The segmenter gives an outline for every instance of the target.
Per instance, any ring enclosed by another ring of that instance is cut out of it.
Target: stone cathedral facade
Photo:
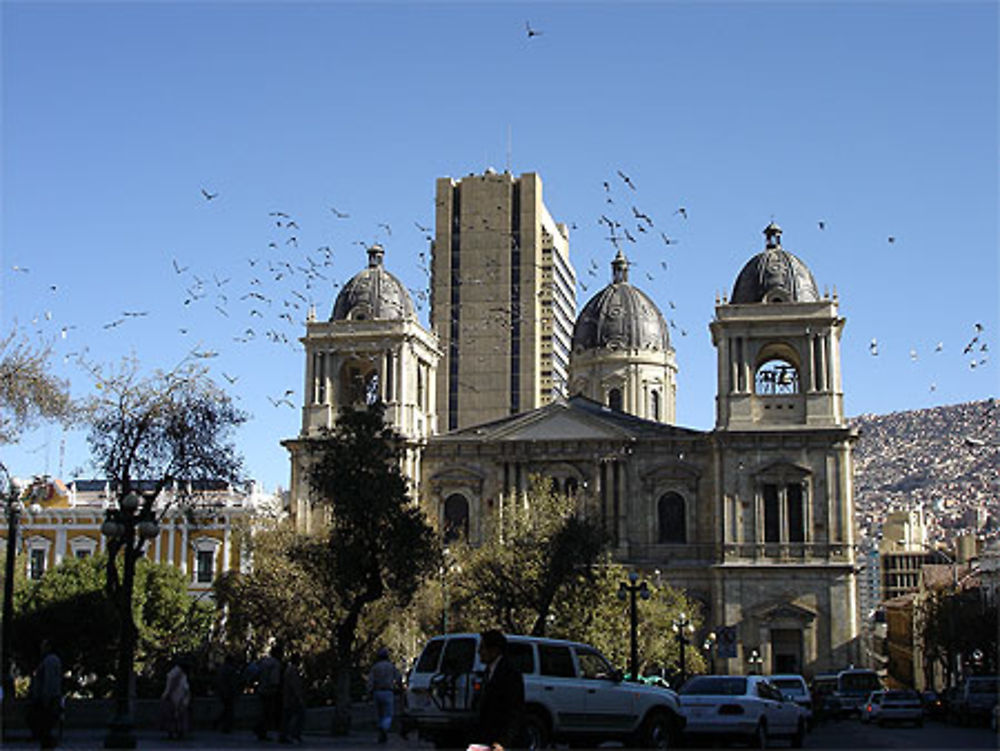
[[[707,432],[675,426],[677,364],[664,317],[650,298],[628,280],[628,261],[620,252],[612,263],[611,282],[586,303],[573,324],[566,394],[534,408],[452,430],[441,430],[438,416],[463,404],[442,405],[440,327],[432,312],[432,332],[419,324],[407,289],[385,268],[382,248],[369,249],[369,265],[341,288],[328,321],[310,318],[303,341],[306,351],[305,402],[300,436],[283,442],[292,455],[291,506],[298,527],[308,529],[318,523],[309,499],[305,445],[335,420],[340,406],[377,398],[387,405],[387,417],[408,442],[403,471],[411,478],[414,497],[447,536],[462,535],[475,544],[506,505],[522,501],[530,475],[543,475],[605,521],[617,560],[683,589],[703,606],[706,627],[727,638],[716,661],[717,670],[818,673],[861,662],[853,513],[852,447],[856,438],[844,415],[839,346],[843,325],[836,296],[820,295],[808,266],[781,246],[781,229],[772,223],[765,230],[765,247],[738,272],[730,297],[717,301],[710,331],[717,354],[716,426]],[[448,258],[434,258],[436,275],[463,261],[452,247]],[[511,303],[510,277],[500,274],[502,287],[491,291]],[[489,173],[476,178],[514,186],[518,180]],[[502,326],[496,326],[496,352],[509,345]],[[566,232],[542,210],[546,232]],[[529,221],[518,221],[519,233],[542,232]],[[449,231],[477,217],[448,218]],[[466,398],[474,404],[476,383],[465,383]],[[539,206],[541,182],[532,176]],[[762,665],[748,662],[755,651]]]

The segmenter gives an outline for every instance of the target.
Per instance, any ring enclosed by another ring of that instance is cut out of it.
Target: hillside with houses
[[[862,540],[871,540],[880,532],[882,521],[888,512],[909,509],[922,504],[932,540],[950,539],[961,533],[974,532],[983,540],[1000,537],[1000,440],[998,436],[998,403],[994,398],[981,401],[880,415],[864,414],[849,421],[861,433],[855,448],[855,492],[856,512]]]

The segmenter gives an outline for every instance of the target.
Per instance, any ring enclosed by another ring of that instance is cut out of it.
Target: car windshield
[[[747,679],[743,677],[711,676],[699,676],[691,679],[681,688],[680,693],[684,695],[715,695],[732,696],[745,695],[747,688]]]
[[[772,681],[783,693],[798,696],[804,696],[806,692],[801,682],[794,679],[772,679]]]

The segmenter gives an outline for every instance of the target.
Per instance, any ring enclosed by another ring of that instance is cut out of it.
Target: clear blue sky
[[[237,437],[250,474],[270,488],[289,483],[287,454],[278,441],[298,433],[305,359],[295,340],[304,333],[302,295],[328,317],[337,288],[366,264],[361,242],[382,241],[388,268],[414,290],[427,287],[418,256],[429,247],[417,225],[433,224],[434,178],[506,167],[509,131],[512,171],[541,173],[546,203],[556,220],[574,223],[570,251],[580,279],[579,306],[610,280],[611,248],[598,222],[602,212],[624,220],[635,205],[657,224],[625,249],[635,264],[630,275],[676,324],[679,425],[709,430],[714,421],[715,355],[708,329],[717,293],[728,294],[742,265],[764,246],[761,231],[773,217],[784,229],[784,246],[809,264],[821,289],[836,287],[847,322],[842,347],[847,413],[886,412],[980,399],[996,395],[998,306],[998,5],[993,2],[949,2],[727,3],[105,3],[5,2],[2,6],[2,323],[54,342],[59,368],[80,396],[93,387],[67,354],[83,351],[103,363],[134,352],[148,368],[173,366],[194,348],[219,351],[211,370],[253,416]],[[3,459],[17,475],[59,471],[61,428],[48,426],[3,449]],[[62,476],[92,475],[82,437],[67,433]],[[308,289],[303,272],[321,245],[333,248],[333,262]],[[253,277],[273,303],[254,316],[252,305]],[[962,355],[977,322],[985,328],[973,354]],[[276,227],[273,211],[289,213],[299,228]],[[198,276],[206,296],[184,305]],[[274,404],[290,388],[297,408]],[[616,175],[619,168],[633,179],[634,193]],[[287,260],[294,273],[266,271]],[[292,343],[267,341],[268,329]],[[664,246],[660,230],[678,243]]]

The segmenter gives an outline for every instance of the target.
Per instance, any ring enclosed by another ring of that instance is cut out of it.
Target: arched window
[[[341,372],[341,393],[346,399],[347,404],[358,405],[373,404],[381,398],[379,375],[373,364],[367,361],[355,360],[345,365]]]
[[[468,539],[469,529],[469,503],[463,495],[457,493],[451,495],[446,499],[444,509],[444,543],[462,539]]]
[[[800,390],[798,369],[791,362],[778,358],[772,358],[763,363],[758,369],[755,376],[755,390],[758,395],[780,395],[797,394]]]
[[[564,491],[567,496],[573,496],[577,494],[578,488],[578,482],[576,478],[572,477],[568,477],[565,481],[564,486]]]
[[[654,389],[651,393],[651,416],[653,420],[658,421],[660,420],[660,392]]]
[[[608,393],[608,406],[613,410],[622,411],[623,407],[623,396],[620,388],[611,388]]]
[[[667,544],[686,543],[686,532],[685,503],[683,497],[675,492],[669,492],[660,497],[658,504],[658,542]]]

